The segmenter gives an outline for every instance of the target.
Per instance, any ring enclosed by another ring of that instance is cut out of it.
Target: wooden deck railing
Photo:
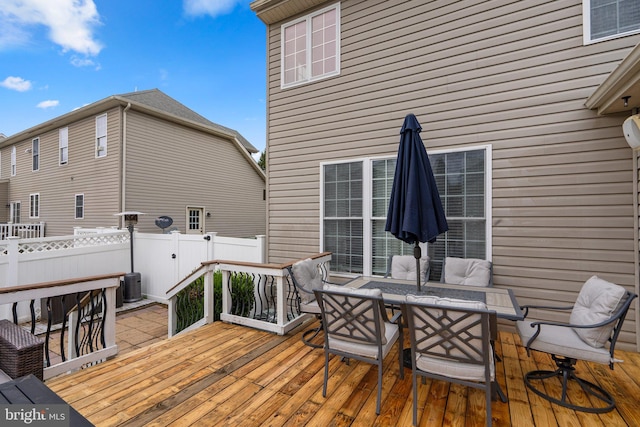
[[[43,300],[47,308],[48,320],[45,334],[45,366],[43,375],[45,379],[101,361],[117,354],[116,335],[116,290],[124,273],[116,273],[12,287],[0,288],[0,305],[8,304],[12,305],[13,322],[19,324],[18,305],[28,305],[31,318],[27,325],[32,333],[37,334],[37,305]],[[57,304],[64,315],[61,325],[53,325],[52,318]],[[55,296],[59,298],[54,302]]]
[[[216,296],[222,300],[218,304],[221,320],[283,335],[301,323],[309,317],[300,313],[299,298],[296,290],[290,278],[288,269],[295,261],[282,264],[263,264],[221,260],[205,261],[200,267],[182,280],[167,292],[169,303],[169,322],[168,337],[183,331],[191,330],[214,321],[216,314]],[[323,266],[327,272],[331,258],[331,253],[326,252],[311,256],[315,263]],[[192,320],[186,321],[187,316]]]

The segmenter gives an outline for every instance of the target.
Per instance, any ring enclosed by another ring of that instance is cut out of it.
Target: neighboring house
[[[383,230],[402,123],[406,114],[415,113],[423,128],[421,135],[429,153],[451,230],[427,249],[432,259],[431,280],[439,280],[443,256],[476,257],[494,261],[494,284],[512,288],[521,304],[573,302],[582,284],[593,274],[638,292],[638,220],[637,157],[624,140],[621,124],[640,103],[640,91],[625,104],[620,98],[639,83],[640,6],[638,2],[579,0],[532,2],[505,1],[255,0],[250,6],[267,26],[267,229],[269,262],[281,262],[324,250],[332,252],[332,272],[356,275],[383,274],[389,255],[403,250],[394,238]],[[621,341],[628,348],[638,349],[638,302],[628,315]],[[594,93],[613,106],[600,111]]]
[[[265,176],[250,154],[258,151],[236,131],[215,124],[194,112],[162,92],[154,89],[109,97],[8,137],[0,141],[0,201],[5,200],[7,208],[0,211],[0,222],[46,222],[46,236],[73,234],[73,227],[96,227],[123,226],[122,218],[113,215],[123,211],[137,211],[145,213],[135,227],[141,232],[163,232],[154,224],[158,216],[170,216],[173,220],[172,227],[184,233],[218,232],[222,236],[245,237],[265,233]]]

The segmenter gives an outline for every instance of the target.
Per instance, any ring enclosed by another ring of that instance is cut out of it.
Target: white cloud
[[[4,81],[0,82],[0,86],[5,87],[5,88],[22,92],[30,90],[32,86],[31,82],[20,77],[8,76]]]
[[[242,0],[183,0],[183,6],[186,14],[192,16],[209,15],[213,17],[230,12],[236,4],[242,3]]]
[[[55,107],[59,105],[59,101],[57,100],[46,100],[37,104],[37,107],[43,109]]]
[[[0,46],[24,43],[24,39],[30,35],[29,26],[43,26],[48,28],[50,40],[62,47],[64,52],[72,51],[89,56],[96,56],[103,47],[94,37],[93,31],[96,26],[100,25],[100,18],[93,0],[0,0],[2,4],[0,8],[0,28],[11,29],[0,31]]]

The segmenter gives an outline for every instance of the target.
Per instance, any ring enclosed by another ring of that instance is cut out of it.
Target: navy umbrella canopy
[[[419,259],[421,258],[420,242],[435,242],[438,235],[447,231],[448,226],[431,166],[426,150],[419,134],[422,129],[415,115],[409,113],[405,118],[402,128],[397,160],[386,223],[385,230],[390,232],[397,238],[409,244],[415,243],[414,254],[416,259],[418,291],[420,289]]]

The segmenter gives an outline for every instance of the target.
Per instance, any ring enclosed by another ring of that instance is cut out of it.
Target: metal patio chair
[[[325,283],[331,283],[327,281],[328,273],[322,264],[314,263],[312,259],[299,260],[291,266],[287,268],[295,290],[295,297],[300,313],[313,314],[320,322],[319,326],[309,329],[302,334],[302,339],[303,343],[314,348],[323,348],[322,344],[313,343],[312,340],[318,336],[323,329],[320,308],[316,300],[314,293],[314,289],[321,289]]]
[[[411,348],[412,381],[413,391],[413,424],[417,426],[417,376],[461,384],[484,390],[486,403],[486,425],[490,427],[492,422],[491,409],[492,397],[498,395],[503,402],[508,401],[496,381],[494,355],[491,342],[497,337],[496,312],[487,310],[485,303],[478,301],[470,301],[428,296],[418,296],[408,295],[406,303],[401,305],[405,322],[408,326]]]
[[[609,365],[610,369],[614,369],[614,363],[622,361],[614,358],[614,349],[627,312],[632,302],[637,295],[627,291],[622,287],[593,276],[583,286],[573,306],[557,307],[526,305],[522,307],[526,318],[530,309],[541,309],[567,313],[571,310],[569,322],[536,321],[526,320],[517,322],[517,329],[528,354],[532,350],[549,353],[556,364],[557,370],[535,370],[525,374],[525,382],[528,388],[540,396],[556,404],[575,410],[593,413],[602,413],[610,411],[615,407],[615,402],[611,394],[598,385],[576,376],[576,362],[580,360]],[[576,402],[595,400],[599,405],[583,406],[570,402],[568,398],[569,382],[575,382],[591,399],[580,399]],[[543,386],[549,381],[556,381],[551,378],[559,378],[562,386],[560,395],[553,395],[544,390],[552,390]]]
[[[380,414],[383,367],[383,360],[389,353],[394,343],[398,341],[398,361],[401,379],[405,378],[402,357],[403,330],[399,325],[400,311],[390,321],[387,317],[382,298],[382,292],[378,289],[355,289],[329,285],[325,285],[322,290],[315,290],[316,298],[320,306],[325,337],[325,362],[323,394],[326,398],[329,368],[329,355],[334,354],[343,357],[348,362],[351,358],[369,363],[376,364],[378,368],[378,381],[376,407],[376,414]]]

